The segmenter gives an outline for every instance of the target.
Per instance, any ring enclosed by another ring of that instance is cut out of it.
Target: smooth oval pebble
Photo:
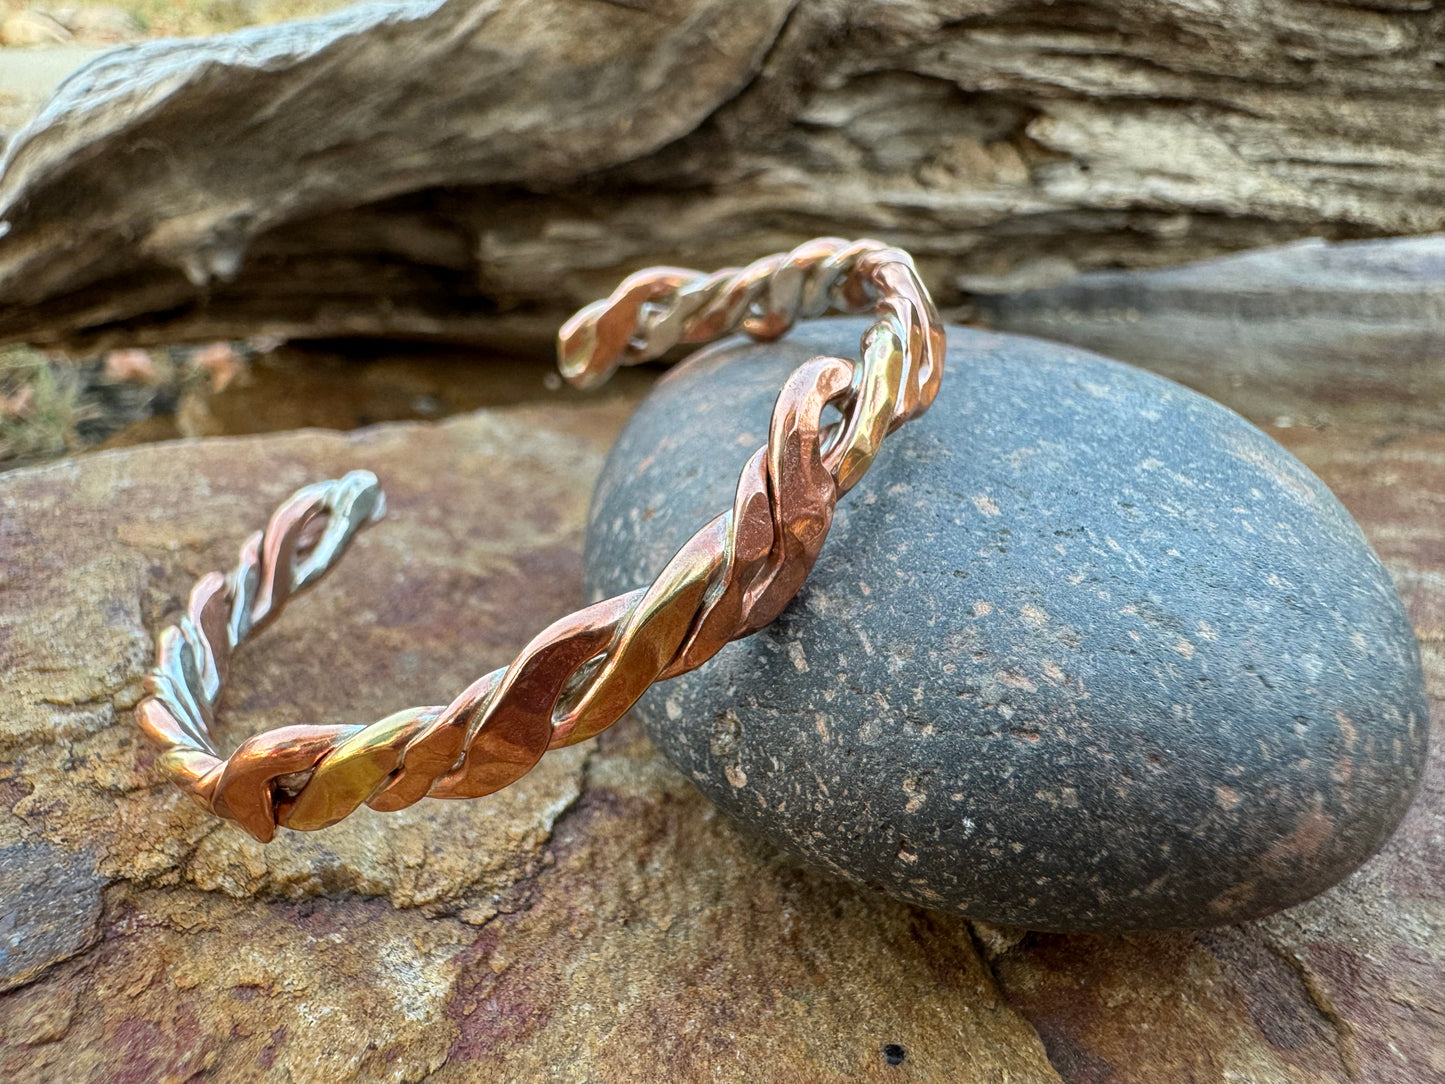
[[[1300,462],[1233,412],[1168,380],[1082,351],[1026,338],[951,328],[944,389],[928,414],[891,435],[866,479],[842,501],[825,549],[807,585],[774,626],[727,647],[702,669],[652,688],[636,709],[656,745],[721,808],[789,853],[910,902],[1011,926],[1053,931],[1118,931],[1214,925],[1263,915],[1316,894],[1357,868],[1395,829],[1417,787],[1426,752],[1426,710],[1417,644],[1389,576],[1344,508]],[[739,467],[765,438],[770,407],[789,370],[815,353],[854,355],[865,320],[806,323],[777,344],[724,343],[698,354],[662,380],[618,439],[595,494],[587,546],[589,595],[600,598],[645,584],[695,529],[729,506]]]

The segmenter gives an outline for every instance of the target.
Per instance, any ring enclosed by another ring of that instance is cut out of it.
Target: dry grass
[[[184,349],[119,352],[77,360],[49,356],[28,347],[0,348],[0,472],[86,451],[132,426],[160,416],[174,415],[181,400],[209,392],[237,372],[244,363],[236,360],[228,369],[207,361],[207,350]]]
[[[89,6],[118,8],[132,17],[144,37],[194,36],[226,32],[253,25],[273,23],[325,13],[344,6],[352,0],[88,0]],[[29,9],[45,15],[53,15],[64,21],[63,9],[74,8],[77,4],[55,0],[0,0],[0,19]],[[80,6],[87,6],[87,0],[79,0]]]
[[[0,463],[7,466],[61,455],[78,445],[77,424],[85,418],[86,409],[81,402],[81,384],[78,372],[72,367],[53,363],[42,354],[25,347],[0,348]]]
[[[191,36],[225,32],[252,25],[272,23],[320,14],[345,6],[349,0],[111,0],[135,19],[148,37]]]

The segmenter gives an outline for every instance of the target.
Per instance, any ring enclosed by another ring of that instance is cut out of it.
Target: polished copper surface
[[[195,584],[185,614],[159,634],[156,665],[136,714],[143,731],[161,748],[160,768],[208,811],[235,822],[260,841],[270,841],[278,825],[307,831],[332,825],[363,804],[380,811],[399,810],[424,797],[469,798],[489,794],[521,778],[549,749],[584,741],[613,724],[652,683],[694,669],[727,644],[772,622],[803,584],[826,539],[837,500],[864,475],[888,432],[928,409],[942,378],[945,332],[907,253],[879,242],[821,238],[747,266],[709,273],[658,267],[633,274],[608,298],[582,309],[559,333],[559,364],[565,376],[580,387],[595,386],[620,366],[657,358],[678,344],[706,342],[739,331],[764,341],[784,335],[796,320],[835,311],[877,313],[861,342],[861,361],[816,357],[794,370],[775,403],[768,439],[741,471],[733,506],[700,529],[646,588],[594,604],[556,622],[536,636],[510,664],[480,678],[448,705],[409,708],[366,726],[288,726],[253,736],[224,759],[211,738],[215,712],[234,649],[278,616],[289,599],[314,583],[339,559],[359,529],[381,518],[385,502],[376,477],[362,470],[299,490],[243,545],[237,567],[227,576],[212,572]],[[831,403],[841,420],[825,427],[820,419]]]

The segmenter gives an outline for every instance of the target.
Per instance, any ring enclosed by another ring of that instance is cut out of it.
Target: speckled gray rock
[[[913,902],[1007,925],[1058,931],[1116,931],[1217,924],[1262,915],[1321,892],[1365,860],[1397,825],[1420,779],[1426,746],[1426,712],[1417,646],[1392,582],[1349,515],[1318,480],[1274,442],[1227,409],[1161,378],[1081,351],[1030,339],[952,329],[944,390],[928,415],[894,434],[864,482],[844,500],[810,583],[773,627],[728,647],[703,669],[653,688],[636,709],[657,745],[722,808],[785,849],[845,876]],[[697,356],[661,382],[618,441],[595,495],[587,547],[589,591],[596,598],[645,583],[696,527],[728,505],[738,468],[764,437],[770,404],[788,369],[814,353],[852,352],[862,321],[810,323],[773,346],[725,344]]]

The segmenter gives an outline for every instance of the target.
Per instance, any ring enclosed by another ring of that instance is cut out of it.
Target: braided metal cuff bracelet
[[[506,787],[532,769],[547,750],[589,739],[615,722],[651,684],[699,667],[729,642],[771,623],[802,586],[824,542],[837,500],[865,475],[887,432],[928,409],[942,378],[945,332],[908,254],[879,242],[821,238],[747,266],[708,274],[663,266],[629,276],[610,297],[580,310],[559,332],[562,374],[582,388],[597,385],[619,366],[658,358],[679,343],[701,343],[741,331],[758,340],[778,339],[799,319],[832,311],[877,313],[861,344],[861,362],[821,355],[795,369],[777,399],[767,441],[741,471],[733,507],[702,527],[646,588],[588,606],[541,631],[509,665],[482,676],[448,705],[407,708],[370,725],[289,725],[251,737],[223,759],[212,736],[217,707],[234,649],[277,617],[289,599],[322,578],[361,528],[380,519],[385,502],[376,477],[365,470],[298,490],[244,546],[231,574],[209,573],[193,587],[185,614],[158,636],[157,663],[136,712],[141,728],[161,748],[160,769],[210,813],[232,820],[264,843],[279,826],[311,831],[335,824],[363,803],[378,811],[400,810],[424,797],[472,799]],[[831,404],[840,420],[824,426],[822,415]]]

